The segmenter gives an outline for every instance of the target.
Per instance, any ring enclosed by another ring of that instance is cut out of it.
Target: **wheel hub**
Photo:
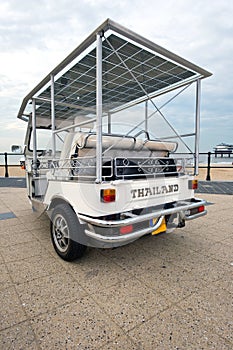
[[[54,242],[56,246],[59,250],[62,253],[66,251],[68,247],[69,236],[69,232],[67,223],[64,217],[60,214],[59,214],[57,215],[56,215],[53,221],[53,232]]]

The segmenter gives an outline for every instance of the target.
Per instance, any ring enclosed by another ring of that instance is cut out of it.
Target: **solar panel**
[[[115,109],[140,100],[148,98],[183,85],[186,83],[203,76],[203,71],[206,76],[210,73],[194,68],[198,67],[191,64],[185,65],[187,61],[180,59],[176,60],[161,54],[160,50],[156,50],[157,46],[149,45],[146,39],[139,37],[135,34],[135,41],[132,40],[132,32],[129,36],[127,30],[122,33],[122,28],[108,22],[108,29],[110,28],[110,35],[106,29],[102,41],[102,95],[103,113],[108,113]],[[77,55],[73,54],[72,61],[67,60],[67,69],[64,69],[64,64],[57,68],[58,78],[55,74],[54,94],[55,92],[55,117],[64,119],[73,118],[80,112],[84,114],[94,113],[96,104],[96,49],[93,36],[90,47],[95,46],[87,51],[88,45],[84,45],[86,50],[77,50]],[[31,93],[25,99],[18,116],[20,117],[23,111],[23,107],[31,98],[36,96],[37,100],[37,113],[41,117],[49,118],[51,110],[51,84],[48,85],[49,77],[44,79],[45,84],[41,83],[32,91],[36,94]],[[175,58],[179,56],[174,55]]]

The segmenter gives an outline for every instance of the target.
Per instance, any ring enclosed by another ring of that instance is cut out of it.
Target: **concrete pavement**
[[[196,191],[196,193],[218,194],[233,195],[233,181],[199,181],[198,184],[198,188]]]
[[[0,214],[5,214],[0,217],[0,292],[1,296],[0,321],[0,349],[76,349],[127,350],[210,349],[233,350],[233,235],[233,195],[197,194],[209,201],[207,216],[187,223],[185,228],[157,236],[146,236],[130,245],[113,250],[89,249],[85,257],[72,263],[63,262],[54,252],[49,235],[49,221],[46,216],[39,217],[31,211],[24,188],[11,188],[1,187],[0,192]]]

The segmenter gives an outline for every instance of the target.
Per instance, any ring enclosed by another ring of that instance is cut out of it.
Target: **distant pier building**
[[[222,143],[220,144],[215,147],[214,148],[215,157],[221,156],[222,158],[226,156],[230,157],[228,158],[233,157],[233,145],[228,144],[224,143]]]

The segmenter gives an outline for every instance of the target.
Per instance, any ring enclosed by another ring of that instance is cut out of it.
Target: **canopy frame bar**
[[[196,102],[195,121],[195,145],[194,164],[194,175],[198,175],[199,173],[199,149],[200,131],[200,110],[201,92],[201,81],[199,78],[196,83]]]
[[[96,148],[96,183],[101,183],[102,181],[102,113],[103,115],[102,106],[102,41],[103,33],[99,32],[101,33],[97,33],[96,39],[97,43],[96,62],[96,133],[97,137]]]

